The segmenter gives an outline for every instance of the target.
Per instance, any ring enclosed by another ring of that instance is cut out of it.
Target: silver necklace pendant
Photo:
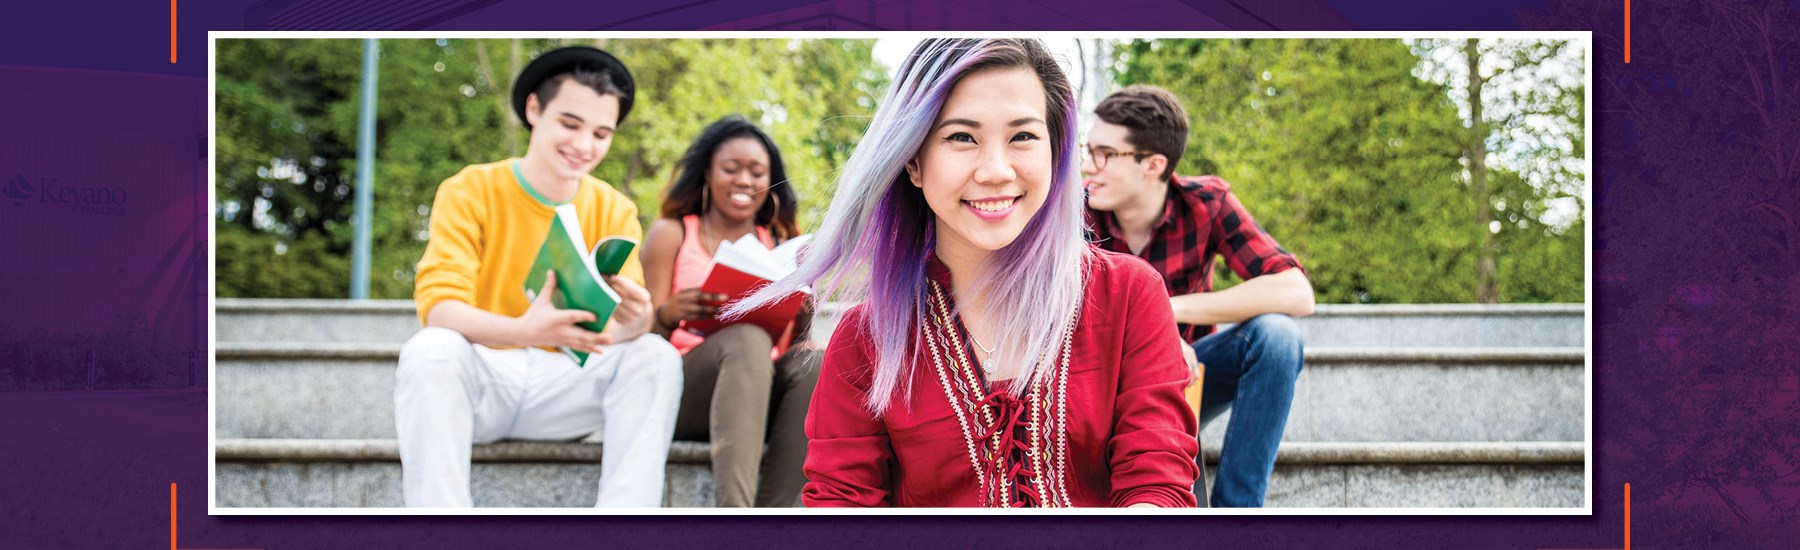
[[[977,363],[988,378],[992,378],[996,374],[996,370],[991,364],[992,355],[994,351],[994,347],[985,346],[974,336],[972,332],[967,332],[970,341],[986,358],[977,358]]]

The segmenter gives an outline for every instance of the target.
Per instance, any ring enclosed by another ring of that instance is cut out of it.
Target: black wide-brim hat
[[[633,77],[622,62],[607,52],[592,47],[574,46],[559,48],[545,53],[532,60],[520,73],[512,86],[512,104],[516,114],[527,129],[532,127],[526,116],[526,105],[528,96],[536,91],[545,80],[553,76],[580,69],[598,72],[604,71],[623,95],[619,99],[619,110],[618,123],[622,124],[632,108],[635,92]]]

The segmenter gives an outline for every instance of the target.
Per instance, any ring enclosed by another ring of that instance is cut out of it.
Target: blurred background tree
[[[1584,297],[1584,58],[1579,46],[1564,41],[1476,41],[1479,95],[1471,96],[1467,40],[1163,40],[1106,43],[1111,84],[1156,83],[1182,96],[1193,122],[1189,148],[1178,171],[1184,175],[1215,174],[1225,178],[1265,228],[1307,265],[1322,303],[1581,302]],[[891,70],[872,55],[873,40],[614,39],[610,40],[442,39],[381,41],[371,295],[378,298],[410,298],[415,264],[424,249],[430,204],[438,184],[465,165],[522,155],[527,138],[507,104],[512,75],[538,53],[564,44],[598,45],[628,60],[640,86],[638,105],[595,174],[634,199],[646,225],[656,213],[674,164],[701,127],[733,112],[760,123],[781,146],[806,231],[816,226],[832,193],[833,178],[866,128]],[[361,40],[229,40],[217,46],[217,288],[220,296],[343,298],[348,294],[354,149],[362,47]],[[1480,124],[1473,121],[1470,96],[1482,106]],[[1467,161],[1484,148],[1478,168]],[[1234,283],[1226,269],[1220,287]]]
[[[537,54],[565,44],[599,45],[628,61],[639,86],[637,105],[595,174],[632,198],[646,224],[656,213],[675,162],[704,125],[728,114],[741,114],[762,125],[781,147],[791,182],[801,199],[803,230],[817,223],[830,196],[832,169],[844,161],[865,128],[887,75],[870,54],[872,40],[649,40],[442,39],[380,41],[371,298],[410,298],[416,262],[424,250],[430,206],[438,184],[466,165],[522,155],[528,138],[510,109],[511,77]],[[217,287],[220,297],[347,297],[362,40],[220,40],[217,50]]]
[[[1500,266],[1496,298],[1509,302],[1582,302],[1584,297],[1583,228],[1578,200],[1583,190],[1580,51],[1556,48],[1557,55],[1574,54],[1573,89],[1563,80],[1536,80],[1547,99],[1534,104],[1545,111],[1574,101],[1573,126],[1546,127],[1528,143],[1519,135],[1542,122],[1519,114],[1510,125],[1489,123],[1483,141],[1495,158],[1484,173],[1491,218],[1483,221],[1467,164],[1472,128],[1464,122],[1468,96],[1452,94],[1452,84],[1435,59],[1437,44],[1411,44],[1397,40],[1139,40],[1115,45],[1113,73],[1118,86],[1140,83],[1164,86],[1183,99],[1192,120],[1189,144],[1178,172],[1184,175],[1215,174],[1227,180],[1261,225],[1307,266],[1321,302],[1356,303],[1471,302],[1481,298],[1482,281],[1477,269],[1490,238]],[[1516,113],[1517,104],[1490,105],[1490,112]],[[1554,45],[1520,42],[1507,51]],[[1233,283],[1229,270],[1221,269],[1220,288]]]
[[[1477,257],[1475,301],[1484,303],[1550,301],[1569,293],[1575,297],[1562,301],[1581,301],[1580,288],[1567,288],[1568,277],[1583,278],[1584,193],[1586,184],[1584,51],[1569,41],[1473,39],[1427,39],[1408,42],[1421,60],[1417,75],[1445,85],[1463,125],[1462,167],[1471,198],[1477,208],[1474,226],[1486,229]]]

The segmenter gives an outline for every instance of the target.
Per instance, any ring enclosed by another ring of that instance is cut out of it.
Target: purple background
[[[0,392],[0,547],[159,547],[166,540],[168,483],[180,482],[183,548],[668,546],[673,543],[743,546],[935,543],[1064,547],[1189,545],[1351,547],[1617,548],[1623,543],[1621,485],[1633,483],[1633,541],[1644,547],[1744,547],[1790,545],[1800,501],[1800,442],[1799,278],[1800,152],[1800,3],[1789,0],[1639,3],[1634,9],[1633,64],[1622,64],[1622,2],[1583,0],[1483,2],[1336,0],[1005,0],[984,5],[950,1],[648,0],[621,4],[571,0],[424,0],[379,3],[342,0],[190,0],[181,3],[180,63],[169,64],[167,3],[6,2],[0,14],[0,188],[15,180],[104,188],[126,196],[120,215],[91,215],[0,195],[0,327],[102,344],[135,320],[169,346],[156,366],[171,373],[132,389]],[[202,390],[185,389],[184,360],[204,351],[206,30],[683,30],[697,29],[932,30],[1594,30],[1594,469],[1593,517],[1094,517],[1090,518],[614,517],[206,517],[206,399]],[[36,370],[86,369],[86,362],[37,359]],[[366,11],[375,5],[408,6],[396,12]]]

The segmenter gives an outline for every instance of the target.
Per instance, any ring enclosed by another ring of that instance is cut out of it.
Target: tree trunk
[[[633,152],[626,164],[626,168],[620,181],[614,183],[616,188],[635,202],[637,195],[632,183],[646,163],[643,147],[638,147]],[[654,213],[650,213],[652,219],[654,219]]]
[[[1465,148],[1472,191],[1477,204],[1476,221],[1479,227],[1480,247],[1476,262],[1477,285],[1475,294],[1476,302],[1487,304],[1498,303],[1496,256],[1496,234],[1491,228],[1493,220],[1492,199],[1488,184],[1485,164],[1487,128],[1483,119],[1482,90],[1485,83],[1480,75],[1480,51],[1478,39],[1468,39],[1465,43],[1464,52],[1467,60],[1468,74],[1467,88],[1470,108],[1470,125],[1467,144]]]
[[[511,109],[509,88],[502,88],[492,65],[486,42],[481,39],[474,39],[478,61],[478,70],[487,83],[486,91],[495,97],[499,107],[505,131],[508,155],[516,157],[521,154],[518,141],[516,137],[521,126]],[[513,68],[516,72],[516,57]]]
[[[522,57],[523,53],[521,39],[513,38],[511,43],[509,80],[516,77],[522,69]],[[510,95],[510,86],[508,86],[509,93],[504,96],[507,103],[504,113],[511,116],[504,117],[508,122],[508,128],[522,128],[518,121],[517,116],[511,112]],[[516,133],[508,136],[508,150],[514,156],[523,156],[519,151],[519,141]]]

